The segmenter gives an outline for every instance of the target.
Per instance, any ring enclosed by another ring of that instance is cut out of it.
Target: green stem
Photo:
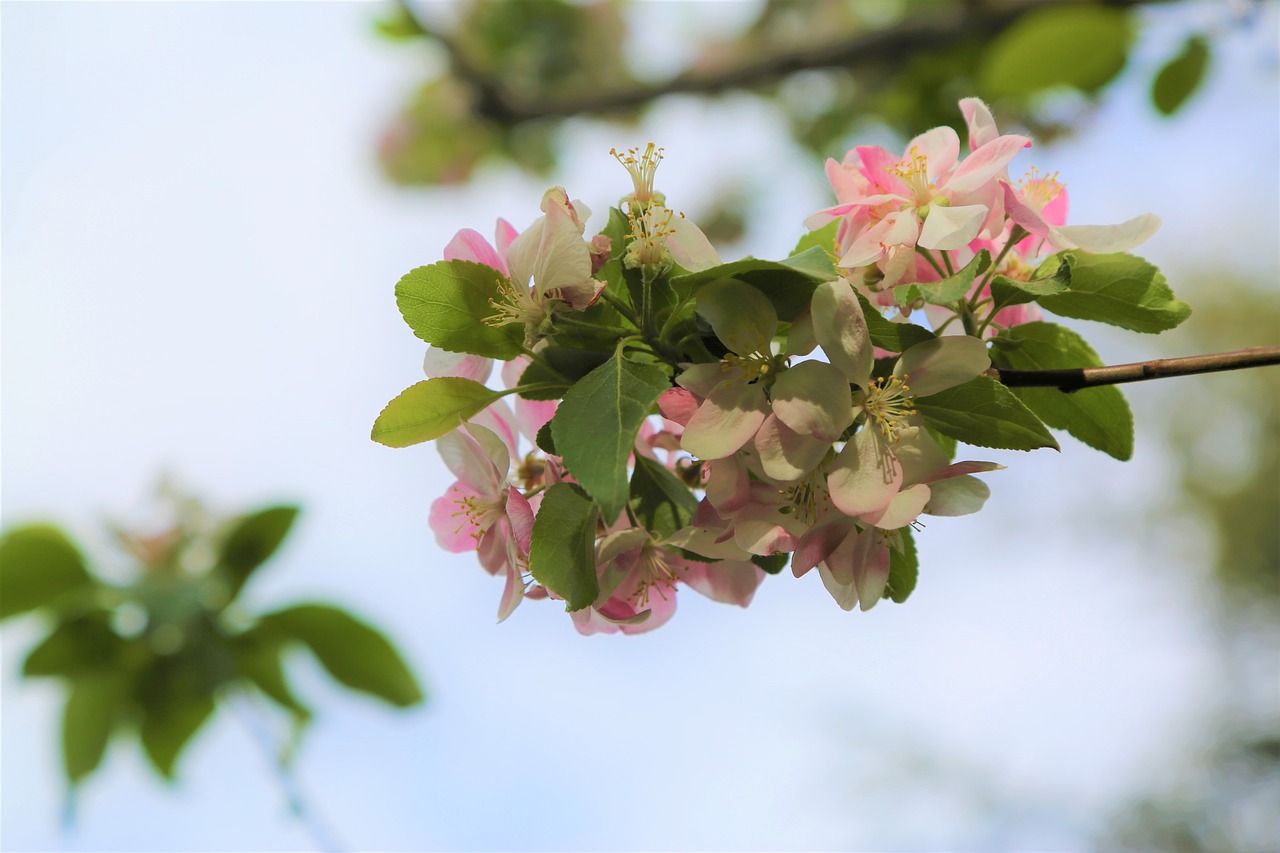
[[[917,245],[915,250],[924,257],[938,274],[941,278],[946,278],[947,276],[943,269],[938,263],[930,251]]]
[[[622,300],[617,296],[611,293],[607,289],[601,292],[601,297],[613,307],[624,317],[639,329],[640,321],[633,308]]]
[[[618,336],[624,336],[632,334],[632,330],[626,329],[621,327],[598,324],[583,320],[564,314],[557,314],[554,320],[554,324],[587,330],[599,331]]]
[[[944,251],[943,250],[942,255],[943,262],[947,273],[947,277],[955,276],[955,271],[948,252]]]
[[[641,265],[642,283],[642,299],[640,328],[646,339],[653,338],[653,309],[652,286],[654,279],[652,268],[647,265]]]

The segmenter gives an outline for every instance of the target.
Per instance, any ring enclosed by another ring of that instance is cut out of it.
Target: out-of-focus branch
[[[1010,387],[1054,387],[1068,392],[1090,387],[1125,383],[1177,376],[1232,370],[1280,364],[1280,345],[1196,356],[1163,359],[1127,364],[1087,368],[1044,370],[1017,370],[993,367],[985,374]]]
[[[436,40],[448,52],[455,76],[472,87],[477,97],[476,114],[504,126],[537,119],[562,118],[582,114],[606,114],[634,108],[669,94],[715,94],[732,89],[746,89],[766,86],[798,71],[837,68],[855,68],[895,62],[908,55],[948,47],[970,39],[994,37],[1031,9],[1055,5],[1069,5],[1077,0],[1008,0],[998,3],[971,2],[943,9],[930,9],[929,15],[908,19],[892,26],[835,40],[827,44],[779,51],[715,71],[688,71],[655,83],[583,94],[571,98],[530,100],[513,95],[500,80],[476,65],[451,35],[434,28],[417,15],[411,0],[397,0],[408,22],[424,36]],[[1131,7],[1165,0],[1111,0],[1103,5]]]

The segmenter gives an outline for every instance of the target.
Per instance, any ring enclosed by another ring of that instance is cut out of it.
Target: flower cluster
[[[811,231],[787,260],[723,262],[700,230],[653,188],[660,148],[614,152],[634,183],[599,235],[586,237],[587,208],[556,186],[543,196],[542,215],[521,233],[500,219],[493,246],[471,229],[458,232],[438,264],[413,270],[396,289],[409,326],[428,343],[425,380],[392,401],[374,426],[374,439],[397,446],[433,439],[457,481],[431,506],[430,523],[441,548],[476,552],[486,572],[504,577],[500,621],[526,599],[561,599],[581,633],[648,631],[671,618],[681,585],[721,602],[748,605],[764,577],[789,564],[797,578],[815,569],[839,607],[868,610],[886,597],[902,602],[915,586],[920,516],[962,516],[982,509],[990,490],[975,475],[1004,467],[989,461],[954,461],[959,444],[1025,450],[1056,445],[1043,420],[1121,457],[1041,397],[1017,395],[998,381],[998,367],[1018,367],[1048,337],[1075,334],[1042,320],[1041,308],[1088,319],[1107,275],[1134,275],[1128,250],[1153,233],[1159,221],[1149,214],[1112,227],[1066,225],[1067,193],[1055,174],[1009,178],[1010,162],[1032,142],[1017,134],[1000,134],[988,107],[972,97],[961,102],[970,152],[961,158],[959,134],[945,126],[911,139],[902,155],[862,146],[826,166],[837,203],[805,221]],[[502,361],[502,391],[487,387],[495,358]],[[1081,417],[1097,426],[1087,403]]]

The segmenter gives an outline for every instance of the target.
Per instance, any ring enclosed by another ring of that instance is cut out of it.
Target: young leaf
[[[451,431],[503,395],[473,381],[456,377],[441,377],[421,381],[411,386],[387,404],[376,420],[371,433],[372,440],[390,447],[404,447],[438,438]]]
[[[111,630],[106,610],[79,615],[62,622],[40,643],[29,652],[23,664],[22,673],[24,677],[73,676],[107,668],[122,648],[124,641]]]
[[[900,306],[910,305],[920,298],[933,305],[948,305],[967,296],[977,276],[985,272],[991,263],[990,253],[983,248],[964,268],[954,274],[937,282],[915,283],[896,286],[893,291],[896,302]]]
[[[1123,461],[1131,458],[1134,441],[1134,425],[1132,413],[1120,390],[1114,386],[1099,386],[1066,393],[1055,388],[1014,388],[1014,393],[1049,426],[1064,430],[1086,444]],[[1069,329],[1048,322],[1034,322],[1013,326],[999,338],[992,350],[992,359],[997,366],[1023,370],[1062,369],[1102,366],[1102,361],[1081,336]]]
[[[790,559],[791,554],[782,552],[769,555],[754,555],[750,558],[752,562],[769,574],[779,574],[787,565]]]
[[[258,625],[233,639],[231,646],[235,667],[240,676],[247,679],[265,695],[293,714],[296,719],[305,721],[311,717],[311,711],[294,694],[288,683],[282,663],[282,638]]]
[[[234,598],[252,573],[273,555],[287,535],[300,510],[293,506],[277,506],[267,508],[243,517],[237,521],[222,544],[219,564],[228,581],[230,596]]]
[[[530,568],[534,578],[547,589],[565,600],[567,610],[574,611],[589,607],[599,595],[599,583],[596,570],[594,544],[599,514],[596,505],[581,487],[570,483],[558,483],[551,486],[544,495],[534,522],[530,555]]]
[[[801,236],[789,257],[795,257],[804,253],[813,248],[820,248],[826,255],[828,259],[828,266],[824,280],[830,280],[836,276],[837,272],[834,263],[836,259],[835,254],[836,237],[839,225],[839,220],[833,220],[817,230],[808,232]]]
[[[1049,258],[1036,272],[1032,280],[1020,281],[998,275],[993,277],[991,284],[991,292],[993,304],[990,310],[994,313],[1013,305],[1023,304],[1067,290],[1071,282],[1071,268],[1075,256],[1070,253],[1063,253]]]
[[[484,322],[496,312],[489,300],[500,300],[499,284],[503,277],[501,273],[486,265],[469,261],[453,260],[416,268],[405,275],[397,284],[395,290],[397,304],[406,322],[418,337],[442,349],[508,360],[520,354],[523,329],[518,323],[494,328]]]
[[[598,503],[608,524],[623,510],[628,495],[627,464],[640,426],[662,393],[672,387],[666,375],[654,365],[638,364],[624,357],[620,349],[614,357],[577,382],[565,395],[551,423],[553,441],[570,472]]]
[[[973,446],[1019,450],[1031,450],[1043,447],[1059,448],[1057,442],[1037,417],[1005,386],[985,376],[979,376],[970,381],[929,396],[915,399],[927,427]]]
[[[139,727],[140,740],[149,759],[157,771],[167,779],[173,779],[177,759],[185,747],[213,713],[215,705],[212,695],[205,693],[170,693],[162,703],[148,703],[143,706],[143,715]]]
[[[1072,250],[1071,289],[1059,294],[1041,297],[1037,300],[1042,307],[1061,316],[1104,322],[1138,332],[1155,333],[1174,328],[1190,315],[1191,307],[1176,298],[1158,269],[1143,259],[1127,253],[1093,254]]]
[[[79,552],[62,531],[53,526],[34,524],[10,529],[0,539],[0,619],[48,605],[64,594],[93,583]]]
[[[901,538],[901,549],[890,546],[890,569],[883,596],[899,603],[904,603],[916,586],[918,577],[918,559],[911,527],[905,527],[896,532]]]
[[[1204,36],[1196,34],[1188,37],[1179,54],[1168,62],[1160,71],[1153,82],[1151,94],[1153,104],[1162,115],[1171,115],[1178,110],[1199,86],[1203,79],[1209,60],[1209,45]]]
[[[328,605],[302,604],[268,614],[260,620],[264,630],[278,633],[281,637],[305,644],[334,679],[352,689],[365,692],[398,707],[408,707],[422,702],[424,697],[418,682],[397,650],[384,635],[345,611]]]
[[[672,277],[672,285],[677,293],[692,294],[706,284],[723,279],[735,279],[754,286],[768,297],[781,321],[790,322],[807,307],[816,285],[832,278],[826,271],[829,261],[822,249],[816,247],[780,262],[748,258],[710,268],[706,270]]]
[[[114,673],[100,673],[72,680],[64,709],[62,731],[63,761],[65,774],[73,786],[95,770],[101,761],[117,717],[121,709],[124,695],[124,685],[121,675]]]
[[[697,506],[697,500],[686,486],[663,465],[638,453],[635,458],[635,469],[630,482],[631,505],[639,522],[658,538],[663,538],[688,525]]]

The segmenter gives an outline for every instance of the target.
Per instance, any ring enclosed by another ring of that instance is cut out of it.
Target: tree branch
[[[1018,370],[995,367],[988,369],[986,375],[1010,387],[1055,387],[1065,392],[1072,392],[1084,388],[1141,381],[1159,378],[1248,368],[1280,364],[1280,345],[1196,356],[1162,359],[1119,365],[1086,368],[1047,370]]]
[[[663,81],[608,91],[593,91],[570,98],[522,101],[508,90],[501,80],[479,68],[449,35],[432,28],[416,14],[411,0],[397,0],[408,22],[424,36],[438,41],[449,55],[455,76],[472,87],[477,97],[475,112],[482,117],[502,125],[585,114],[597,115],[614,113],[638,107],[664,96],[674,94],[717,94],[730,89],[750,89],[766,86],[799,71],[840,68],[849,69],[897,62],[908,54],[945,48],[970,39],[994,37],[1031,9],[1045,6],[1071,4],[1076,0],[1011,0],[990,6],[968,3],[932,12],[929,16],[908,17],[899,24],[834,40],[827,44],[779,51],[715,71],[686,71]],[[1111,0],[1104,5],[1126,8],[1165,0]]]

